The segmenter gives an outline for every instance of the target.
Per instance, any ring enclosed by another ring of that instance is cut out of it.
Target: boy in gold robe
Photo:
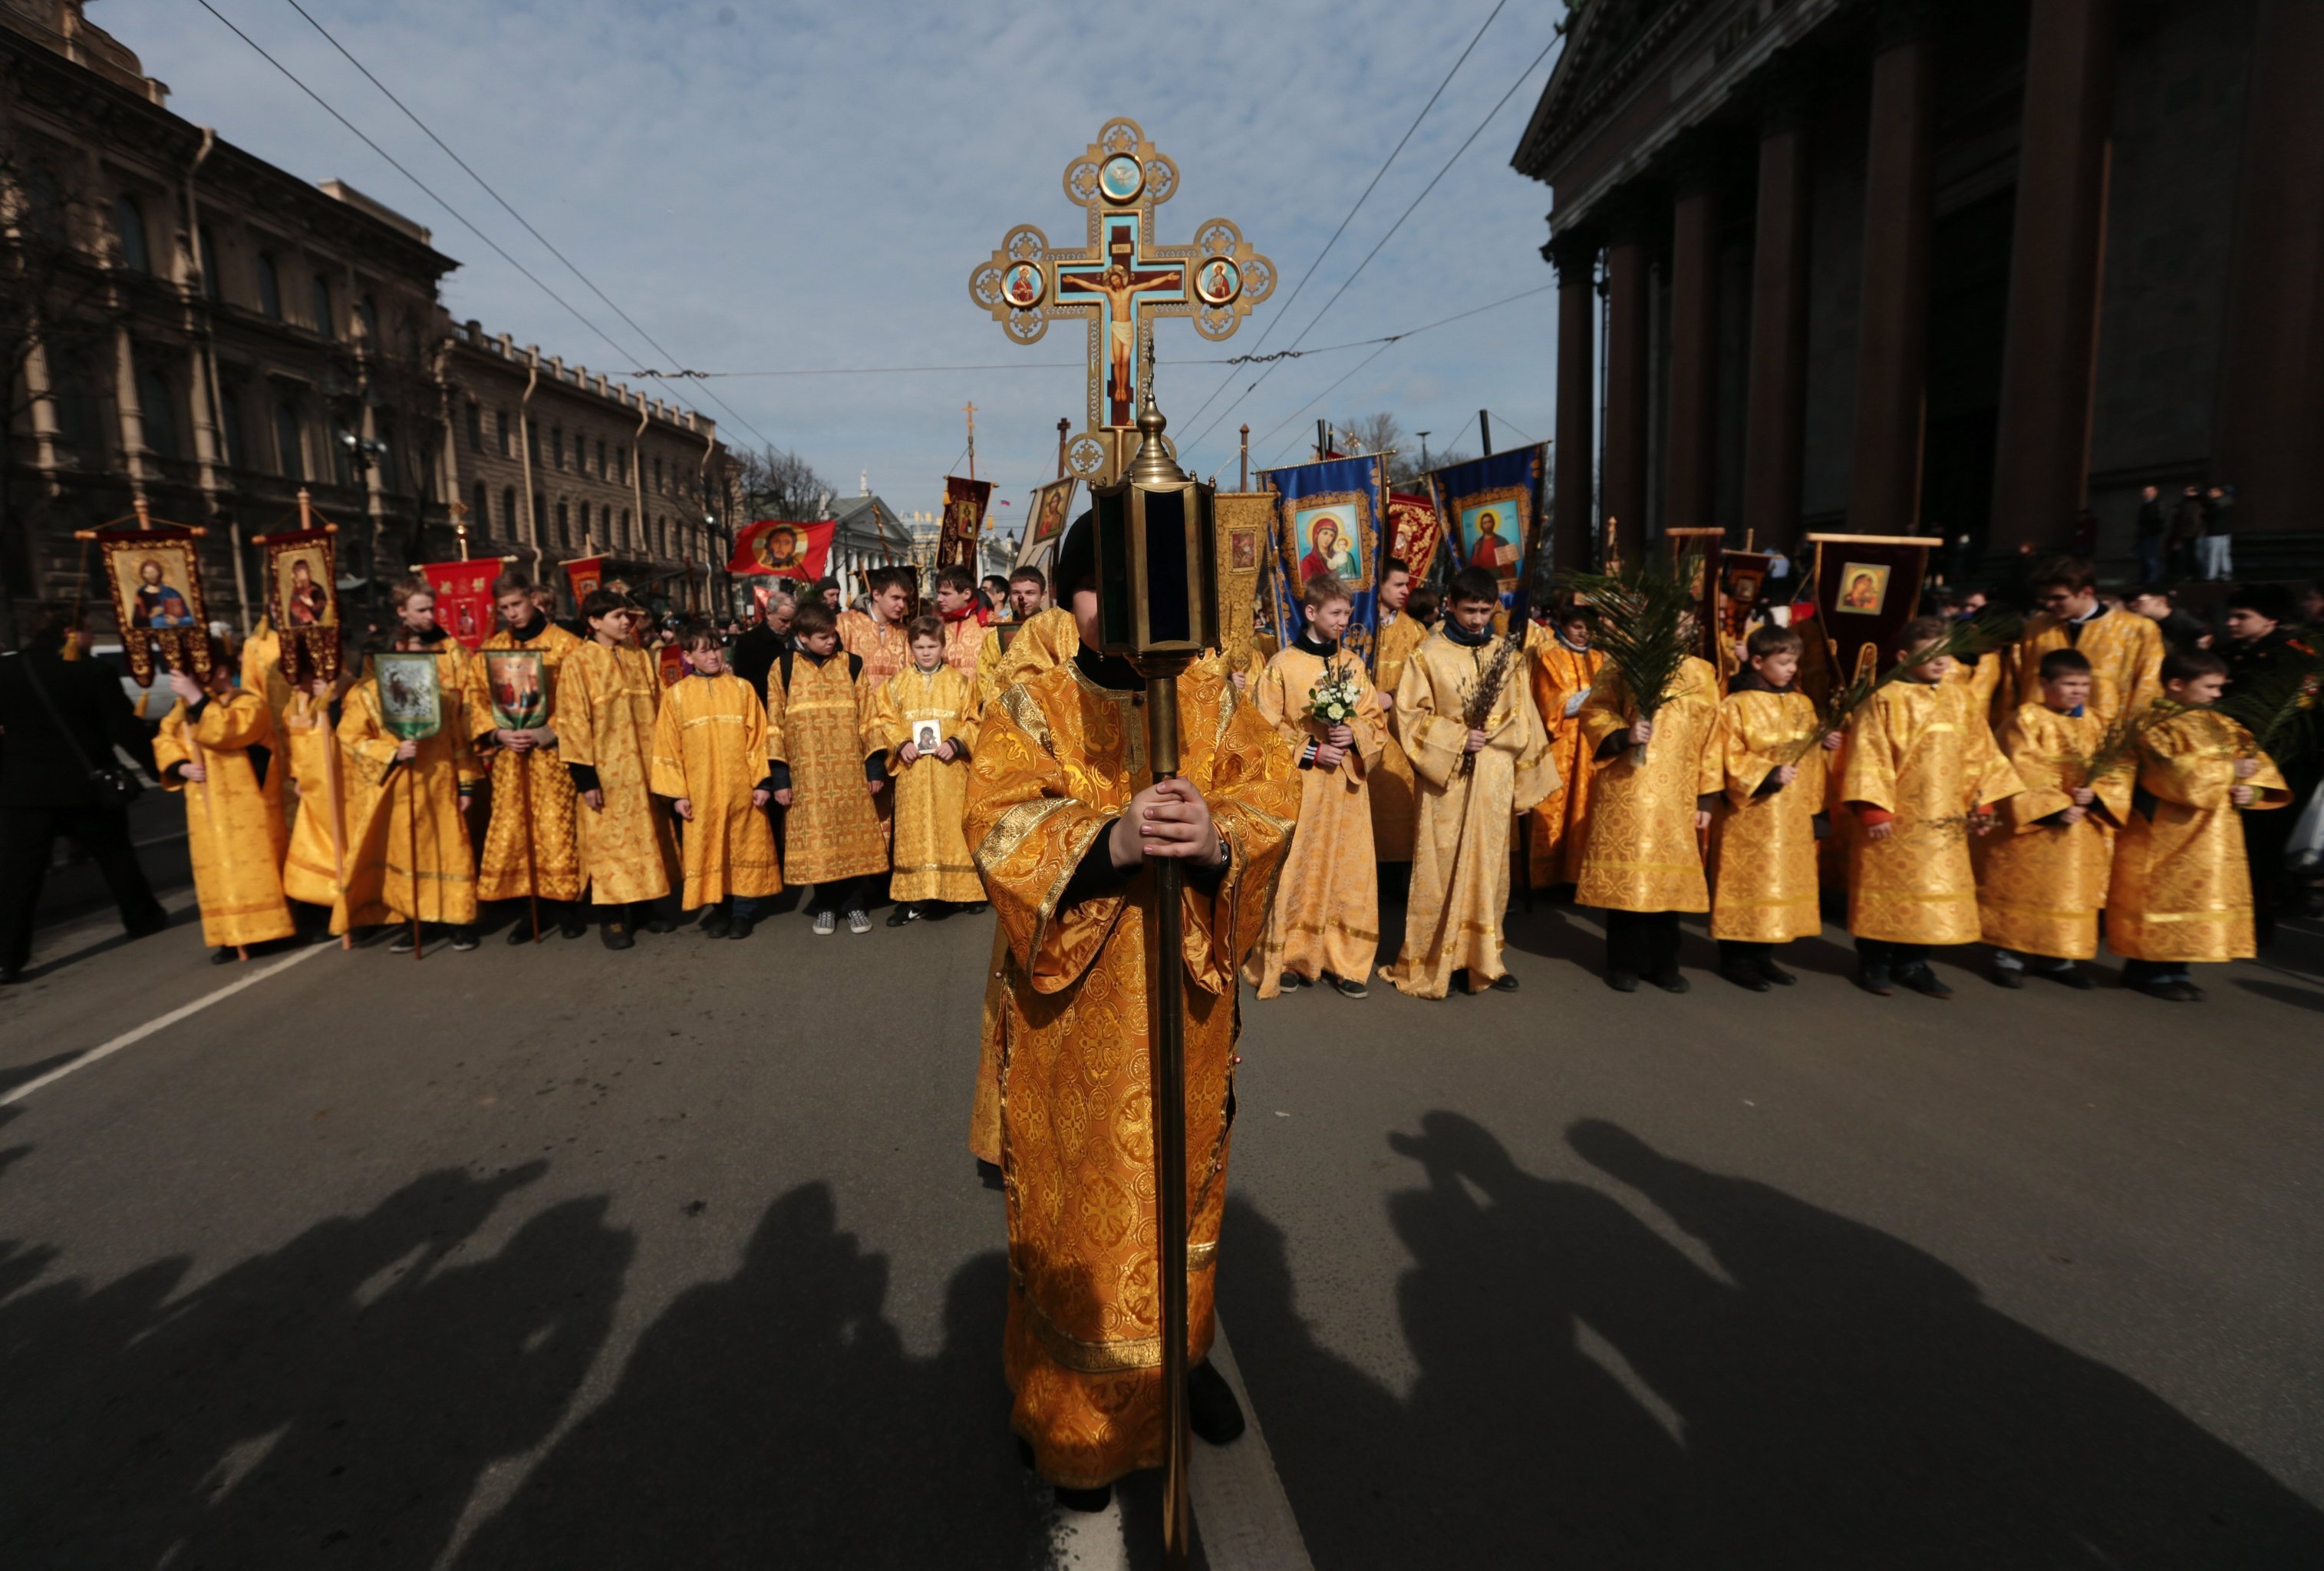
[[[1369,793],[1375,853],[1381,864],[1409,864],[1413,855],[1416,785],[1410,760],[1394,733],[1394,700],[1406,662],[1429,633],[1428,626],[1405,613],[1411,589],[1411,576],[1406,562],[1393,557],[1384,559],[1377,596],[1382,619],[1375,647],[1373,678],[1387,733],[1378,766],[1370,771]]]
[[[769,767],[770,738],[763,708],[751,687],[727,671],[723,643],[712,624],[696,619],[684,625],[678,635],[689,674],[662,692],[653,737],[650,782],[654,794],[669,799],[682,830],[682,908],[710,907],[700,924],[705,938],[739,940],[751,936],[759,900],[780,892],[784,883],[765,808],[774,788]]]
[[[1604,654],[1591,647],[1591,615],[1584,605],[1570,602],[1554,609],[1549,633],[1528,632],[1528,673],[1536,705],[1551,741],[1551,754],[1562,785],[1531,811],[1528,880],[1535,890],[1579,883],[1595,762],[1582,735],[1580,715],[1604,662]]]
[[[765,707],[775,800],[786,809],[786,841],[792,883],[815,885],[807,908],[816,936],[832,935],[843,909],[853,934],[869,933],[868,883],[890,866],[887,833],[874,802],[888,783],[881,746],[871,740],[871,684],[865,661],[842,649],[834,616],[811,602],[799,609],[793,622],[794,648],[782,653],[769,676]]]
[[[1493,619],[1501,610],[1499,584],[1488,568],[1464,568],[1452,580],[1450,616],[1406,661],[1396,696],[1396,724],[1419,781],[1414,859],[1403,948],[1383,977],[1406,995],[1445,998],[1457,978],[1468,993],[1517,990],[1517,981],[1502,965],[1502,929],[1510,877],[1508,842],[1516,814],[1530,809],[1558,784],[1547,743],[1526,682],[1520,643],[1493,634]],[[1486,684],[1498,684],[1481,726],[1469,724],[1469,700]]]
[[[2036,565],[2030,582],[2037,610],[2017,643],[1978,663],[1997,662],[1997,690],[1993,716],[1997,730],[2022,706],[2042,702],[2040,661],[2052,650],[2071,649],[2082,654],[2092,666],[2093,691],[2087,709],[2102,728],[2124,710],[2141,711],[2160,696],[2160,670],[2165,649],[2159,624],[2128,610],[2107,608],[2097,596],[2092,564],[2084,559],[2061,556]]]
[[[961,825],[967,788],[968,759],[975,742],[978,723],[972,679],[946,661],[946,624],[936,616],[922,615],[906,625],[913,665],[877,689],[872,707],[869,740],[883,751],[894,785],[890,927],[899,927],[947,905],[979,906],[984,896]],[[916,730],[933,723],[940,742],[933,752],[922,750],[915,740]],[[965,569],[946,569],[967,580]]]
[[[289,900],[328,910],[339,898],[349,846],[347,767],[337,734],[335,709],[355,678],[356,665],[343,664],[337,683],[316,679],[294,690],[284,709],[279,733],[287,758],[290,783],[296,788],[297,802],[281,869],[282,892]]]
[[[1227,1178],[1239,967],[1259,937],[1298,797],[1294,753],[1215,669],[1200,664],[1177,679],[1181,774],[1156,782],[1145,746],[1144,681],[1122,661],[1098,654],[1094,530],[1084,513],[1060,546],[1056,581],[1085,642],[1071,661],[1015,682],[984,716],[972,768],[965,830],[1009,946],[1002,1141],[1010,1271],[1003,1366],[1014,1397],[1010,1422],[1065,1505],[1097,1510],[1118,1476],[1162,1463],[1164,1437],[1146,942],[1149,862],[1174,857],[1184,866],[1185,956],[1163,972],[1183,996],[1187,1153],[1189,1359],[1204,1360],[1213,1335],[1213,1285]],[[1241,1432],[1243,1419],[1224,1378],[1199,1361],[1188,1379],[1194,1432],[1219,1444]]]
[[[331,932],[344,934],[355,927],[397,923],[390,952],[411,953],[415,923],[448,927],[455,951],[476,948],[475,857],[464,808],[484,772],[470,747],[465,702],[467,654],[434,620],[434,595],[423,578],[401,579],[390,593],[398,623],[393,648],[433,657],[441,713],[438,730],[424,738],[405,741],[386,728],[382,716],[375,665],[347,694],[337,732],[348,783],[346,876],[333,911]]]
[[[1009,615],[1006,622],[997,621],[983,629],[982,641],[978,647],[973,675],[976,707],[980,710],[1001,690],[1001,669],[1005,657],[1028,631],[1028,624],[1043,614],[1048,579],[1039,568],[1028,566],[1016,568],[1009,577],[1006,602]]]
[[[552,723],[518,730],[499,725],[488,685],[488,655],[496,651],[528,650],[540,653],[545,702],[553,715],[560,667],[583,641],[553,622],[540,605],[540,587],[522,572],[509,570],[494,583],[496,607],[503,624],[467,662],[466,709],[475,748],[491,773],[491,807],[478,875],[480,901],[522,901],[532,896],[544,928],[553,919],[567,938],[578,938],[586,931],[578,905],[583,890],[574,784],[558,753],[558,736]],[[536,937],[529,905],[507,932],[511,944],[532,941]]]
[[[1602,667],[1578,716],[1583,747],[1595,767],[1589,827],[1575,888],[1575,903],[1607,912],[1607,984],[1618,992],[1636,993],[1642,979],[1668,993],[1683,993],[1691,985],[1679,970],[1680,914],[1711,909],[1699,834],[1711,824],[1707,799],[1722,790],[1726,773],[1717,740],[1720,697],[1716,671],[1707,661],[1689,655],[1671,680],[1651,720],[1642,716],[1618,669]]]
[[[1969,836],[1987,833],[1995,824],[1994,806],[2023,789],[2007,759],[2000,754],[1969,687],[1946,680],[1950,657],[1914,660],[1945,635],[1941,618],[1920,616],[1905,624],[1899,634],[1900,659],[1914,661],[1899,679],[1879,688],[1850,720],[1839,790],[1856,826],[1849,836],[1849,929],[1858,941],[1859,986],[1879,996],[1891,996],[1897,984],[1935,999],[1950,998],[1952,990],[1929,966],[1929,947],[1974,942],[1980,931]]]
[[[938,569],[935,580],[935,599],[944,661],[973,688],[986,629],[977,617],[977,585],[970,569],[955,565]],[[908,652],[912,637],[911,627],[917,616],[904,629]]]
[[[903,630],[904,620],[909,613],[915,569],[909,567],[880,567],[869,570],[869,611],[848,610],[837,613],[836,625],[839,646],[856,661],[861,672],[875,688],[902,670],[908,661]],[[795,642],[798,630],[795,621],[793,628]]]
[[[2106,932],[2107,944],[2126,959],[2124,984],[2168,1002],[2200,1002],[2205,996],[2188,966],[2251,957],[2256,954],[2253,892],[2239,812],[2285,807],[2292,799],[2283,777],[2243,726],[2211,709],[2225,687],[2229,669],[2226,659],[2207,650],[2170,654],[2161,670],[2165,716],[2142,733],[2137,743],[2136,791],[2126,826],[2115,843]]]
[[[1745,644],[1746,669],[1737,673],[1721,705],[1717,746],[1723,787],[1713,805],[1710,843],[1711,931],[1719,947],[1721,976],[1755,993],[1797,981],[1773,958],[1775,946],[1821,933],[1817,848],[1812,818],[1824,808],[1827,754],[1840,744],[1837,732],[1816,738],[1820,724],[1815,704],[1795,686],[1804,641],[1797,630],[1770,624],[1753,629]]]
[[[246,947],[289,937],[295,931],[281,883],[280,861],[287,837],[281,812],[281,770],[269,705],[263,693],[236,689],[224,644],[213,638],[207,684],[180,669],[170,671],[169,683],[178,701],[162,721],[153,746],[163,788],[184,793],[193,874],[205,940],[213,947],[213,964],[233,962]]]
[[[653,906],[670,893],[678,862],[676,836],[665,799],[653,793],[650,777],[658,710],[664,693],[653,656],[635,642],[631,632],[644,613],[625,596],[600,588],[585,599],[580,614],[592,636],[564,659],[550,721],[577,799],[578,850],[590,902],[604,913],[600,939],[611,950],[633,947],[636,929],[668,933],[673,924]]]
[[[2126,770],[2111,770],[2100,780],[2090,780],[2089,763],[2107,729],[2089,709],[2094,682],[2090,661],[2076,649],[2054,649],[2041,656],[2042,702],[2020,707],[2001,730],[1998,742],[2024,789],[2003,803],[2000,830],[1974,845],[1982,937],[1996,947],[1991,978],[1997,986],[2021,989],[2027,971],[2085,991],[2093,984],[2074,964],[2097,955],[2099,910],[2106,903],[2112,846],[2107,827],[2118,827],[2127,816],[2132,783]]]
[[[1347,585],[1333,574],[1318,574],[1301,591],[1307,628],[1293,645],[1270,658],[1253,688],[1252,698],[1262,716],[1298,753],[1301,784],[1297,832],[1284,862],[1268,928],[1249,965],[1250,975],[1263,1000],[1323,980],[1344,997],[1365,998],[1379,932],[1379,882],[1367,783],[1379,765],[1388,735],[1375,690],[1359,661],[1341,648],[1353,606]],[[1331,721],[1314,713],[1314,690],[1328,679],[1351,689],[1355,698],[1344,718]]]

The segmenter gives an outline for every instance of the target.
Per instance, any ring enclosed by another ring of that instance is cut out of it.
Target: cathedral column
[[[1717,352],[1717,204],[1712,174],[1698,150],[1682,169],[1672,214],[1671,358],[1664,510],[1665,527],[1701,527],[1713,524]]]
[[[1926,0],[1889,0],[1878,14],[1867,158],[1867,208],[1857,388],[1858,424],[1848,525],[1858,533],[1913,534],[1918,522],[1923,433],[1931,231],[1934,56]]]
[[[1600,242],[1592,235],[1560,234],[1544,250],[1558,275],[1558,355],[1555,375],[1554,479],[1551,545],[1553,566],[1560,573],[1592,566],[1595,512],[1593,490],[1596,401],[1595,367],[1598,308],[1595,280]]]
[[[1810,158],[1806,119],[1810,103],[1803,91],[1791,89],[1772,98],[1759,143],[1743,482],[1743,522],[1760,543],[1790,549],[1802,513],[1809,294]]]
[[[1648,293],[1650,280],[1648,245],[1637,214],[1625,214],[1618,224],[1607,251],[1607,347],[1605,427],[1601,493],[1603,510],[1624,559],[1635,561],[1644,539],[1648,473]]]

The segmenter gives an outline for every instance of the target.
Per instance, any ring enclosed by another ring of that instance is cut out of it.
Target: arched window
[[[632,530],[632,513],[630,509],[626,508],[622,510],[620,524],[621,533],[620,537],[624,544],[634,547],[637,543]]]
[[[200,229],[199,249],[202,275],[202,291],[206,299],[215,302],[222,300],[222,273],[215,236],[206,225]]]
[[[297,411],[289,402],[277,404],[274,416],[277,467],[279,474],[286,479],[303,482],[307,476],[301,428]]]
[[[503,408],[498,411],[498,455],[506,459],[512,456],[512,420],[509,411]]]
[[[561,501],[556,504],[557,531],[558,545],[569,548],[571,542],[567,504]]]
[[[310,306],[314,330],[326,337],[335,336],[335,321],[330,284],[327,276],[318,273],[311,279]]]
[[[330,445],[334,483],[344,487],[352,487],[356,482],[355,464],[355,439],[346,427],[335,420],[332,426]]]
[[[466,421],[470,451],[480,454],[484,452],[483,424],[480,406],[471,400],[466,406]]]
[[[283,314],[279,273],[274,259],[263,252],[256,258],[259,304],[263,314],[272,319],[281,320]]]
[[[662,459],[658,456],[654,460],[653,467],[654,488],[657,494],[662,494],[665,488]]]
[[[377,304],[374,297],[367,293],[360,297],[357,306],[357,310],[366,336],[375,352],[384,347],[380,336]]]
[[[613,476],[616,481],[624,483],[628,480],[626,448],[616,446],[613,450],[614,467]]]
[[[145,223],[140,204],[134,197],[124,193],[117,197],[115,205],[115,223],[120,249],[119,263],[124,268],[141,273],[150,273],[152,269]]]
[[[484,483],[478,482],[474,485],[471,510],[471,526],[482,534],[489,535],[491,528],[488,489]]]
[[[503,532],[511,540],[516,540],[519,534],[516,491],[513,486],[505,486],[502,495],[502,522]]]
[[[553,466],[561,471],[565,467],[565,447],[564,435],[561,427],[551,427],[551,451]]]
[[[137,366],[136,382],[146,448],[160,456],[171,458],[180,457],[173,389],[160,367],[147,362]]]
[[[531,498],[532,529],[536,541],[546,534],[546,502],[537,492]]]
[[[61,183],[52,170],[44,164],[35,163],[30,166],[24,183],[27,208],[26,227],[34,236],[51,245],[61,245],[66,236]]]
[[[230,468],[238,469],[245,467],[247,456],[243,428],[243,411],[238,390],[230,384],[220,388],[219,423],[226,460]]]
[[[607,445],[601,438],[596,444],[597,474],[602,480],[607,476]]]

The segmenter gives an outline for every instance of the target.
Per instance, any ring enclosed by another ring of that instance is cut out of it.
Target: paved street
[[[1608,993],[1582,913],[1513,913],[1517,997],[1249,1002],[1222,1318],[1305,1550],[1317,1566],[2310,1566],[2324,1563],[2324,934],[2288,933],[2273,965],[2235,966],[2198,1008],[2039,985],[2008,995],[1960,971],[1954,1003],[1858,995],[1838,939],[1800,947],[1801,988],[1760,998],[1698,973],[1690,996]],[[964,1143],[987,918],[817,939],[794,913],[739,945],[682,933],[611,956],[591,941],[410,958],[332,947],[215,969],[190,928],[125,947],[103,913],[49,929],[31,982],[1,998],[0,1224],[0,1557],[14,1567],[1094,1566],[1151,1563],[1152,1492],[1126,1490],[1120,1521],[1057,1523],[1008,1438],[997,1350],[1004,1277],[1000,1195],[981,1185]],[[88,1063],[76,1058],[240,982],[249,984]],[[1279,1533],[1232,1563],[1283,1564],[1297,1547]],[[1231,1510],[1206,1483],[1197,1511],[1213,1533]]]

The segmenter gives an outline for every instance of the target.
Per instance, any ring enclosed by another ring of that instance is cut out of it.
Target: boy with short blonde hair
[[[973,679],[948,661],[947,626],[938,616],[924,614],[908,620],[905,632],[911,664],[880,688],[874,699],[869,741],[883,751],[895,784],[890,927],[902,926],[922,915],[926,907],[981,905],[984,894],[962,828],[968,781],[968,761],[979,724]],[[936,737],[932,749],[921,744],[929,735]]]
[[[1711,932],[1719,946],[1722,977],[1752,992],[1797,982],[1774,960],[1775,947],[1821,932],[1813,818],[1825,805],[1827,756],[1841,741],[1837,733],[1822,735],[1816,707],[1795,685],[1804,640],[1795,629],[1770,624],[1755,629],[1744,644],[1746,669],[1737,673],[1720,707],[1720,728],[1715,747],[1724,781],[1713,802],[1710,847]]]
[[[696,619],[683,625],[678,637],[689,674],[664,691],[656,719],[650,784],[682,823],[682,908],[712,907],[700,924],[706,938],[740,939],[752,934],[758,900],[780,892],[784,882],[764,808],[770,795],[768,727],[762,707],[749,686],[727,670],[723,642],[709,622]]]

